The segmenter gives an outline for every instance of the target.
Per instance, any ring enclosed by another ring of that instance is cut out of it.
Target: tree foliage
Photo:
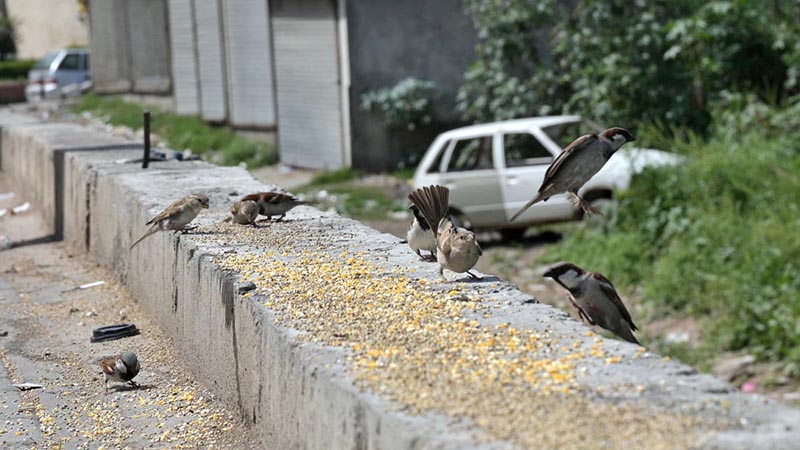
[[[458,98],[458,106],[466,120],[486,121],[552,113],[581,113],[607,123],[623,123],[629,126],[652,122],[691,128],[704,132],[709,128],[712,106],[725,92],[751,93],[768,102],[781,101],[797,92],[800,79],[800,35],[797,24],[800,19],[800,2],[747,0],[712,1],[690,0],[580,0],[572,2],[521,0],[466,0],[466,7],[478,33],[477,60],[467,71]]]

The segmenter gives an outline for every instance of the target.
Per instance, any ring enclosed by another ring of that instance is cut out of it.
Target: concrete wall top
[[[733,387],[680,363],[666,360],[629,343],[599,337],[561,311],[535,302],[512,286],[491,276],[474,283],[438,281],[435,265],[422,263],[397,239],[345,218],[309,207],[297,207],[285,220],[254,228],[222,223],[231,202],[246,193],[267,188],[241,169],[196,162],[154,163],[148,171],[119,161],[120,156],[135,155],[135,150],[110,145],[106,135],[61,124],[30,125],[30,119],[0,112],[2,173],[24,187],[28,176],[41,181],[56,172],[51,159],[32,155],[67,147],[60,176],[35,201],[50,204],[64,225],[64,238],[87,251],[114,271],[179,347],[190,370],[229,404],[258,432],[264,448],[358,449],[598,447],[673,448],[692,445],[713,448],[792,448],[800,438],[800,412],[779,403],[739,393]],[[129,251],[129,245],[145,231],[144,222],[171,202],[191,192],[207,192],[212,206],[195,220],[199,228],[188,234],[159,233]],[[242,293],[237,289],[249,279],[255,283],[254,291]],[[53,198],[59,190],[65,193],[59,206]],[[564,393],[545,392],[549,387],[566,388]]]

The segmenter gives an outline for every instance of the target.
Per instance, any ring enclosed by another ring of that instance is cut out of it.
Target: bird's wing
[[[101,359],[99,363],[101,368],[103,372],[109,375],[113,375],[115,372],[115,368],[117,357],[107,357],[102,359]]]
[[[638,327],[633,323],[631,315],[622,301],[612,283],[605,277],[601,274],[597,273],[591,273],[592,277],[599,282],[599,286],[608,299],[612,301],[615,305],[624,319],[629,323],[633,331],[637,331]]]
[[[192,196],[191,196],[180,199],[174,202],[164,210],[149,221],[145,224],[148,225],[153,224],[169,218],[176,214],[180,213],[180,212],[187,202],[191,200]]]
[[[442,219],[439,226],[436,238],[438,247],[439,249],[445,257],[449,258],[452,248],[452,240],[455,230],[454,224],[447,219]]]
[[[545,175],[540,191],[542,190],[551,183],[553,178],[565,163],[573,157],[579,149],[584,148],[599,139],[596,133],[590,133],[580,137],[571,143],[562,151],[548,168]]]

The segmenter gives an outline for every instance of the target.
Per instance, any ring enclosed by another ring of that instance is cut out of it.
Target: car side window
[[[540,164],[548,164],[554,159],[552,155],[536,137],[529,133],[510,133],[504,135],[504,151],[506,163],[506,167],[517,167]]]
[[[64,58],[59,65],[59,70],[78,70],[80,65],[80,58],[78,54],[67,54]]]
[[[84,71],[88,70],[89,62],[89,55],[87,54],[83,54],[81,60],[81,70],[85,70]]]
[[[471,138],[459,140],[456,143],[448,163],[447,172],[453,172],[492,169],[494,168],[492,153],[492,136],[483,136],[485,137]]]
[[[593,130],[586,129],[581,122],[569,122],[542,128],[542,129],[554,143],[563,149],[579,137],[592,131]]]

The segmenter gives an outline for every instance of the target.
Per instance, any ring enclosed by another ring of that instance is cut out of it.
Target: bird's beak
[[[633,135],[631,135],[631,139],[630,137],[629,142],[632,142],[637,140],[637,138]]]
[[[553,269],[550,269],[542,275],[543,277],[550,278],[555,278]]]
[[[209,207],[209,205],[207,204],[203,204],[203,208],[206,209],[210,208]]]

